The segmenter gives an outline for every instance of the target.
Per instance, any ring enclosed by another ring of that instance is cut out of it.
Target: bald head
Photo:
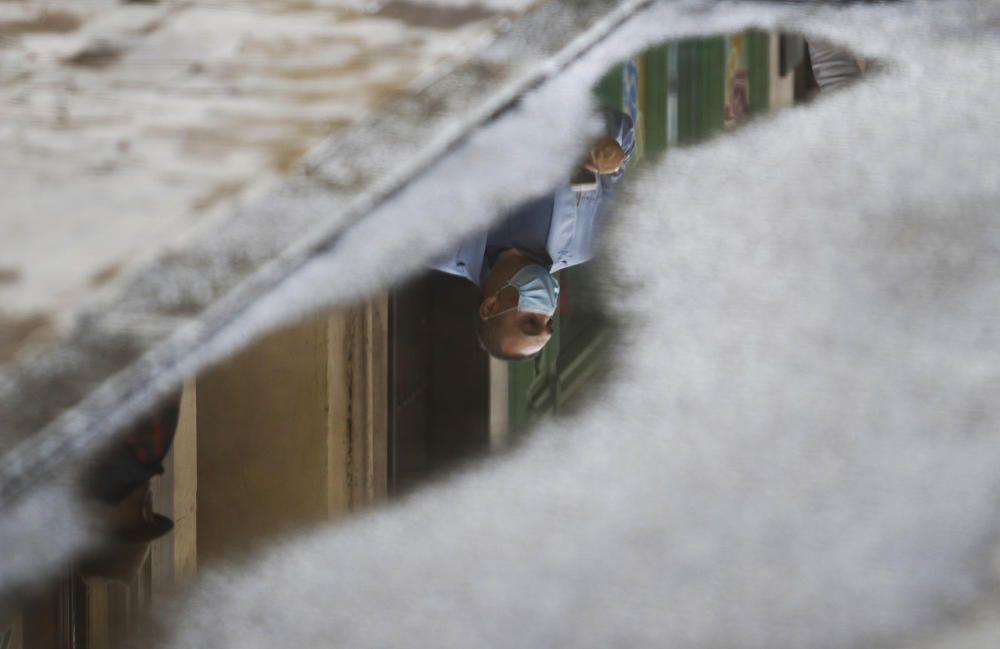
[[[537,263],[534,259],[513,248],[501,254],[483,285],[483,298],[480,304],[477,322],[477,334],[484,349],[496,358],[503,360],[519,360],[538,354],[553,335],[553,316],[524,310],[518,308],[520,296],[518,289],[507,283],[519,272],[530,265]]]
[[[549,316],[515,310],[490,319],[477,319],[477,335],[484,349],[492,356],[501,360],[523,360],[538,354],[548,342],[553,332],[553,318]]]

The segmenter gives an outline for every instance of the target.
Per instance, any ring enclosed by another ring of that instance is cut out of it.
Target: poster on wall
[[[728,128],[745,122],[749,114],[749,76],[744,55],[744,39],[742,34],[736,34],[727,39],[727,46],[728,52],[726,62],[723,120],[724,126]]]

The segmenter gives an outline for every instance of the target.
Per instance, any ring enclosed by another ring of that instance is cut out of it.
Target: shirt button
[[[465,262],[459,261],[458,263],[457,261],[457,265],[459,268],[463,268],[466,266]]]

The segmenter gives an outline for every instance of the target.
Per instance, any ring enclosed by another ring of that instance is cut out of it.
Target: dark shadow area
[[[416,486],[429,475],[459,460],[489,451],[489,359],[480,348],[469,317],[478,303],[479,295],[474,286],[457,277],[440,273],[431,273],[394,292],[390,298],[389,357],[389,475],[391,491],[398,494]]]

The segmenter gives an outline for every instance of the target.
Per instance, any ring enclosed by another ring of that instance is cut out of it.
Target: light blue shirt
[[[551,263],[549,270],[553,273],[565,268],[585,262],[592,258],[596,244],[595,239],[606,212],[601,206],[611,197],[613,187],[624,174],[625,163],[615,174],[598,176],[597,187],[592,191],[577,192],[572,189],[569,174],[562,180],[553,194],[530,201],[520,206],[503,222],[489,231],[478,233],[464,242],[454,251],[436,261],[432,266],[436,270],[463,277],[480,286],[490,270],[489,258],[497,252],[515,247],[548,259]],[[607,134],[613,137],[624,150],[626,163],[634,150],[634,130],[631,118],[623,113],[608,110],[603,112]]]

